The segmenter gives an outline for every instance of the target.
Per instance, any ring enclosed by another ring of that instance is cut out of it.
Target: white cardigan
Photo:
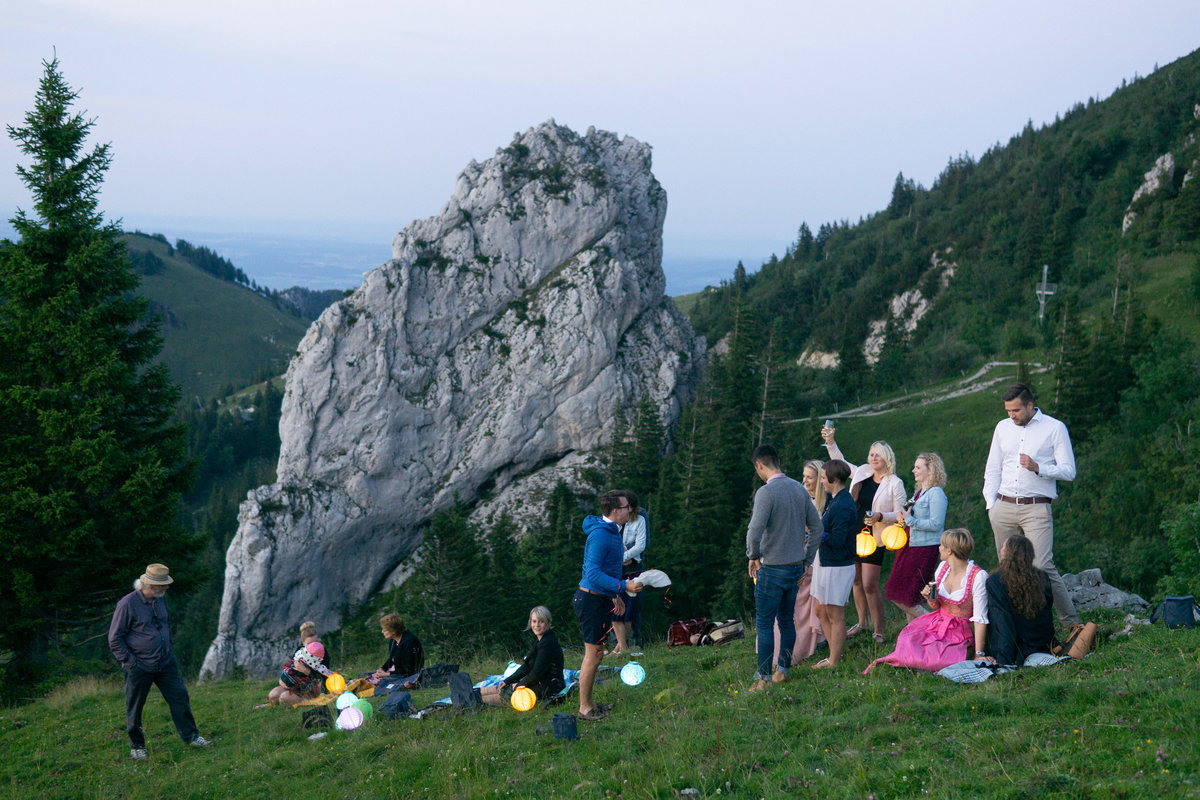
[[[882,521],[873,524],[873,533],[878,546],[883,546],[882,530],[897,521],[897,512],[901,510],[907,501],[906,491],[902,480],[893,473],[882,480],[872,502],[871,512],[882,514]],[[852,473],[849,488],[854,495],[853,489],[856,485],[873,476],[873,470],[869,464],[855,465],[846,460],[835,441],[828,446],[830,458],[843,460],[850,466]]]

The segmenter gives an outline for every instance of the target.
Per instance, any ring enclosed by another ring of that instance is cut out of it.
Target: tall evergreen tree
[[[148,302],[134,294],[139,282],[125,254],[117,225],[103,222],[96,199],[111,158],[107,143],[83,152],[93,122],[70,110],[77,97],[52,60],[46,63],[34,107],[21,127],[7,126],[8,133],[31,163],[16,170],[34,198],[33,212],[18,211],[11,221],[20,241],[0,244],[0,512],[5,545],[0,554],[0,646],[26,665],[44,658],[50,650],[76,638],[80,625],[103,626],[102,614],[148,561],[163,561],[186,577],[185,561],[192,548],[178,520],[179,496],[187,481],[184,429],[168,423],[179,394],[164,366],[152,364],[162,345],[157,323],[147,319]]]

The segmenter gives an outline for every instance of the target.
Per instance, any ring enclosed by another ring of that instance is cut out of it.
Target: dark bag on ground
[[[480,691],[474,687],[470,675],[464,672],[458,672],[450,676],[449,681],[452,705],[458,710],[475,710],[482,706]]]
[[[745,632],[743,622],[734,619],[709,623],[700,639],[699,644],[704,645],[716,645],[725,644],[731,641],[745,638]]]
[[[380,713],[390,719],[398,719],[406,716],[415,710],[411,701],[411,696],[409,692],[396,691],[391,693],[379,709]]]
[[[306,729],[331,727],[333,723],[332,713],[329,705],[324,705],[306,709],[302,712],[302,728]]]
[[[697,618],[677,621],[672,624],[668,632],[668,641],[669,647],[693,645],[699,643],[699,637],[704,634],[708,622],[707,618]]]
[[[1149,622],[1154,623],[1161,617],[1167,628],[1195,628],[1197,617],[1200,612],[1200,605],[1196,604],[1194,595],[1178,597],[1169,596],[1154,610]]]
[[[446,684],[450,676],[458,672],[458,664],[439,663],[430,667],[421,669],[419,673],[409,676],[391,676],[380,679],[379,683],[376,688],[376,694],[381,695],[407,688],[435,688]],[[405,687],[404,684],[410,681],[414,684],[410,687]]]

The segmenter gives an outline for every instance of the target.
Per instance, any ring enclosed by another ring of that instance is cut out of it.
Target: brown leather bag
[[[1051,650],[1052,654],[1058,656],[1068,656],[1074,659],[1083,659],[1095,646],[1096,642],[1097,626],[1091,622],[1071,626],[1065,642],[1054,641]]]

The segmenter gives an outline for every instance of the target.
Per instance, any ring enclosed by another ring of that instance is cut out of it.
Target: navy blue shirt
[[[173,659],[170,628],[165,598],[159,597],[150,602],[138,589],[123,597],[117,604],[110,627],[108,638],[109,647],[122,667],[127,669],[135,664],[144,670],[151,672],[158,671]]]
[[[848,566],[855,564],[855,536],[861,528],[857,507],[848,489],[844,488],[830,499],[822,518],[824,531],[820,547],[820,562],[823,567]]]

